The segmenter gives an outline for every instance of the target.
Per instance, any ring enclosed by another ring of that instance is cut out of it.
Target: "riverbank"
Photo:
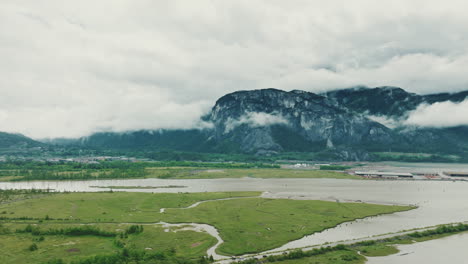
[[[397,245],[404,244],[410,244],[433,240],[461,233],[468,231],[468,224],[460,223],[449,225],[443,225],[435,227],[426,228],[416,231],[405,231],[394,234],[389,234],[378,236],[371,240],[364,240],[342,241],[339,243],[324,245],[319,245],[312,247],[272,253],[247,256],[237,259],[237,263],[244,264],[270,263],[287,264],[292,264],[309,263],[311,262],[323,264],[350,263],[361,264],[367,261],[367,257],[386,256],[398,253]],[[217,263],[228,263],[233,260],[222,260]]]

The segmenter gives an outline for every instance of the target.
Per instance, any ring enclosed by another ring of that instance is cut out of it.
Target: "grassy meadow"
[[[205,179],[228,178],[240,178],[244,177],[259,178],[324,178],[347,179],[362,179],[361,177],[340,172],[319,170],[307,170],[285,169],[269,169],[265,168],[257,169],[253,168],[247,169],[230,169],[188,168],[176,168],[165,167],[161,168],[147,168],[148,173],[148,177],[171,179]]]
[[[185,210],[170,209],[165,212],[164,220],[170,222],[193,222],[210,224],[217,228],[225,242],[218,248],[218,252],[225,255],[238,255],[259,252],[278,247],[289,241],[301,238],[301,237],[333,227],[343,222],[350,221],[360,218],[411,209],[411,207],[391,206],[357,203],[345,203],[281,199],[246,198],[246,199],[215,201],[201,204],[197,207]]]
[[[82,257],[103,253],[118,252],[122,247],[137,250],[160,250],[167,251],[172,249],[182,257],[193,258],[205,255],[208,248],[216,243],[215,239],[207,234],[190,231],[166,232],[157,223],[161,221],[171,223],[206,223],[217,228],[224,243],[218,248],[217,253],[228,255],[238,255],[246,253],[259,252],[276,247],[305,235],[320,231],[354,219],[412,209],[406,206],[391,206],[357,203],[345,203],[281,199],[266,199],[258,197],[260,192],[149,194],[147,193],[103,192],[101,193],[49,193],[0,204],[0,222],[2,226],[0,230],[0,255],[6,260],[22,263],[27,259],[33,259],[40,263],[46,258],[57,257],[68,261]],[[82,227],[91,226],[101,231],[81,236],[69,237],[67,231],[58,232],[58,230],[77,225]],[[129,225],[141,225],[145,227],[143,232],[122,237],[119,233]],[[28,233],[14,231],[29,224],[34,225]],[[185,208],[199,201],[208,201],[192,208]],[[36,251],[28,249],[33,243],[37,245]],[[44,236],[45,240],[36,242],[38,236]],[[160,208],[166,208],[165,212],[160,212]],[[235,198],[226,200],[215,199]]]
[[[176,257],[193,258],[197,258],[206,254],[206,250],[216,243],[216,239],[208,234],[193,231],[172,229],[169,233],[162,227],[158,225],[144,225],[144,231],[138,234],[131,234],[124,238],[104,237],[88,235],[78,236],[56,235],[35,235],[28,233],[18,233],[13,230],[24,229],[27,224],[7,223],[2,225],[3,229],[11,230],[7,233],[0,233],[0,263],[43,263],[55,258],[64,259],[71,261],[79,259],[84,256],[89,256],[107,253],[116,253],[120,250],[122,246],[130,248],[141,249],[151,251],[172,251]],[[107,230],[111,232],[118,232],[127,229],[130,224],[93,224],[93,227],[103,230]],[[55,224],[43,223],[35,226],[43,230],[66,228],[71,226],[80,227],[83,225],[69,224]],[[28,248],[33,244],[37,244],[37,249],[32,251]]]
[[[259,196],[260,192],[190,193],[160,193],[156,194],[146,193],[118,192],[102,192],[100,193],[54,193],[35,199],[28,199],[20,200],[14,203],[0,205],[0,217],[4,216],[21,220],[20,218],[28,217],[36,219],[42,219],[47,216],[51,219],[61,219],[59,221],[63,221],[88,223],[109,222],[131,222],[152,223],[162,221],[163,214],[159,213],[161,208],[180,208],[187,207],[196,202],[201,201],[227,198]]]

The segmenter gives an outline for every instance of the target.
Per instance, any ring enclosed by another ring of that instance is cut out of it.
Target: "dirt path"
[[[168,209],[181,209],[179,210],[190,209],[196,207],[203,203],[216,201],[233,200],[238,199],[257,198],[261,198],[263,194],[259,196],[237,197],[233,197],[227,198],[214,199],[201,201],[196,202],[193,204],[187,207],[179,208],[161,208],[159,212],[162,213],[163,213]]]

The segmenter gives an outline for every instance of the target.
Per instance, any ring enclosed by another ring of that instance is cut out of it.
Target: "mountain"
[[[441,128],[432,128],[408,126],[401,122],[407,119],[409,114],[419,106],[423,104],[429,105],[440,102],[448,102],[459,103],[467,99],[468,95],[468,91],[464,91],[456,93],[442,93],[423,95],[408,92],[398,87],[392,87],[386,86],[373,88],[361,87],[356,87],[332,91],[321,94],[322,96],[326,97],[330,104],[364,115],[374,120],[379,121],[390,127],[411,145],[404,147],[398,145],[393,149],[408,152],[431,152],[455,153],[464,155],[468,148],[468,127],[464,126]]]
[[[295,90],[290,92],[273,89],[263,89],[261,90],[235,92],[221,97],[216,103],[211,112],[205,119],[214,124],[213,135],[216,142],[223,142],[227,141],[234,142],[239,146],[240,151],[249,153],[275,151],[310,151],[344,145],[350,146],[368,144],[379,144],[393,141],[394,137],[392,131],[383,125],[367,118],[362,115],[356,114],[334,106],[328,103],[325,97],[313,93]]]
[[[368,88],[366,87],[355,87],[347,89],[336,90],[321,94],[323,96],[327,98],[329,103],[337,107],[343,108],[363,114],[379,116],[398,117],[405,115],[408,111],[415,110],[417,106],[424,102],[424,96],[419,95],[407,92],[401,88],[395,87],[387,87]]]
[[[133,131],[121,133],[108,132],[95,134],[75,141],[78,145],[103,149],[112,149],[142,151],[155,151],[168,150],[222,153],[245,153],[261,155],[270,155],[283,152],[311,152],[324,154],[335,159],[356,160],[368,159],[372,152],[418,152],[444,155],[451,154],[468,157],[468,127],[436,128],[425,128],[405,125],[400,121],[405,120],[410,112],[422,104],[429,104],[448,101],[461,102],[468,96],[468,91],[452,94],[446,93],[426,95],[411,93],[397,87],[379,87],[375,88],[355,87],[318,94],[296,90],[288,92],[272,88],[246,91],[239,91],[227,94],[218,99],[210,112],[201,118],[205,122],[212,123],[212,128],[184,130]],[[399,125],[391,126],[382,120],[392,119]]]
[[[329,103],[337,107],[344,108],[362,114],[377,116],[384,116],[389,118],[400,119],[405,118],[409,111],[415,110],[420,104],[432,104],[438,102],[450,101],[456,103],[464,101],[468,96],[468,91],[456,93],[443,93],[424,95],[420,95],[408,92],[398,87],[387,86],[372,88],[360,86],[351,88],[336,90],[320,94],[327,98]]]
[[[41,143],[25,136],[20,134],[14,134],[10,133],[0,132],[0,153],[9,153],[17,151],[22,150],[22,151],[43,146],[44,144]]]

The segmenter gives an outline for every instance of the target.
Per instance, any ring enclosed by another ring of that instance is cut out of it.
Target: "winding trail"
[[[223,198],[217,199],[205,200],[196,202],[193,204],[187,207],[177,208],[160,208],[160,213],[164,213],[167,209],[178,209],[182,210],[194,208],[198,206],[203,203],[216,201],[233,200],[239,199],[256,198],[261,198],[263,197],[263,193],[259,196],[255,196],[237,197]]]

